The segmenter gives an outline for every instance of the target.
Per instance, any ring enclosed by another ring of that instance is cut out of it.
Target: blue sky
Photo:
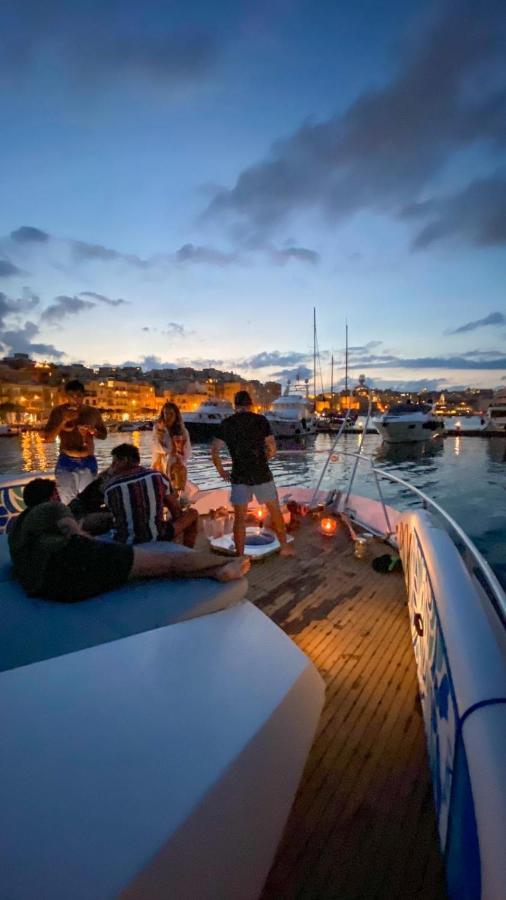
[[[306,372],[312,352],[312,307],[316,306],[324,379],[328,380],[331,352],[341,364],[345,321],[349,319],[352,370],[366,373],[375,385],[504,385],[506,366],[506,106],[505,19],[501,2],[364,2],[344,3],[289,0],[249,3],[85,2],[4,0],[0,10],[0,113],[3,124],[0,153],[0,352],[25,351],[41,358],[139,364],[211,364],[264,380]]]

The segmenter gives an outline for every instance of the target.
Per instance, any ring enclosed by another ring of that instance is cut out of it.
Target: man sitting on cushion
[[[163,540],[176,540],[191,548],[194,546],[197,535],[198,523],[198,512],[194,509],[182,510],[177,497],[171,493],[171,482],[159,471],[141,466],[138,447],[125,443],[115,447],[112,451],[113,462],[109,469],[110,478],[105,485],[105,501],[114,518],[114,539],[122,543],[137,544]]]
[[[27,507],[15,520],[7,538],[15,574],[28,594],[62,602],[74,602],[86,599],[124,584],[130,579],[160,577],[211,577],[223,582],[238,579],[248,572],[250,561],[243,558],[231,561],[208,552],[195,552],[163,553],[144,547],[102,542],[84,533],[68,508],[60,502],[55,482],[49,479],[36,478],[25,486],[22,496]]]

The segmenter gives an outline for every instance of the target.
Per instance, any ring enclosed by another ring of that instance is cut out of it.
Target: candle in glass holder
[[[336,533],[337,529],[337,520],[333,517],[323,517],[320,521],[320,530],[321,534],[328,536],[332,536]]]

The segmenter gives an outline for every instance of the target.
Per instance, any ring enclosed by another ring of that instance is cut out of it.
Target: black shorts
[[[122,585],[127,581],[133,564],[134,551],[131,545],[102,542],[77,535],[72,535],[66,545],[54,553],[47,568],[41,595],[48,599],[63,602],[75,602],[89,598]]]

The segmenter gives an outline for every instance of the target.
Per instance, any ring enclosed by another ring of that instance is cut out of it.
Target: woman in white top
[[[184,425],[180,411],[177,405],[171,402],[166,402],[162,408],[152,433],[152,467],[160,471],[168,477],[174,489],[179,492],[183,490],[186,484],[187,476],[187,463],[191,457],[191,444],[189,434]]]

